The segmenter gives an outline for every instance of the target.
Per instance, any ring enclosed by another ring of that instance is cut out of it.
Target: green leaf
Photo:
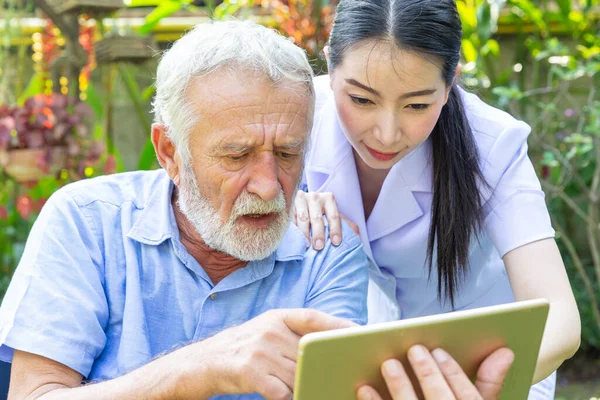
[[[469,6],[463,1],[458,1],[456,5],[458,10],[463,27],[465,31],[465,36],[470,34],[470,32],[474,31],[477,26],[477,20],[476,11],[474,7]]]
[[[496,87],[492,89],[492,93],[501,98],[510,99],[514,99],[518,100],[522,98],[523,97],[523,93],[519,90],[515,88],[507,87]]]
[[[575,146],[573,146],[565,156],[566,159],[569,160],[573,159],[574,157],[577,153],[577,147]]]
[[[138,85],[133,76],[133,74],[130,70],[129,66],[120,63],[117,67],[121,78],[126,88],[130,100],[132,101],[142,129],[148,134],[150,133],[151,126],[146,109],[146,105],[140,93]]]
[[[530,0],[510,0],[507,2],[515,7],[510,9],[514,12],[518,11],[529,18],[531,22],[535,24],[540,31],[544,34],[548,33],[548,28],[544,18],[543,12]],[[517,14],[518,18],[522,16]]]
[[[477,60],[478,54],[476,49],[472,41],[467,39],[463,39],[462,42],[462,47],[463,53],[465,60],[468,64],[470,62],[474,62]]]
[[[150,14],[146,16],[145,23],[140,27],[138,31],[142,34],[149,34],[153,29],[162,19],[167,17],[180,10],[184,5],[183,1],[179,0],[166,0],[161,2],[159,6],[154,9]]]
[[[25,100],[38,94],[43,93],[44,89],[44,75],[40,72],[36,72],[32,77],[29,82],[25,90],[18,99],[17,102],[18,105],[24,105]]]
[[[583,22],[585,18],[584,16],[581,12],[572,11],[568,13],[568,18],[571,22],[578,23]]]
[[[482,55],[489,55],[498,56],[500,53],[500,48],[499,43],[495,40],[490,38],[481,50]]]
[[[233,16],[242,6],[242,1],[235,1],[225,0],[215,8],[213,15],[213,19],[218,20],[223,20],[230,16]]]
[[[157,165],[156,153],[153,145],[151,139],[148,139],[143,148],[138,162],[138,170],[148,170],[155,169]]]
[[[128,7],[143,7],[156,6],[160,5],[160,4],[162,0],[124,0],[124,5]]]
[[[96,89],[91,80],[89,81],[88,86],[86,92],[87,98],[85,102],[89,105],[92,110],[93,110],[97,120],[102,120],[104,113],[103,103]]]
[[[571,11],[571,0],[556,0],[560,10],[562,16],[568,19]]]
[[[557,167],[561,164],[556,160],[555,155],[551,152],[547,151],[543,153],[543,158],[541,162],[542,165],[550,167]]]
[[[103,127],[101,123],[96,123],[95,125],[94,123],[93,134],[93,140],[100,141],[104,142],[106,140],[104,131]]]
[[[485,42],[492,36],[493,32],[492,20],[491,15],[491,8],[489,2],[485,1],[477,7],[476,13],[477,19],[477,30],[481,43]]]
[[[153,84],[149,86],[142,92],[142,96],[143,100],[148,101],[154,96],[156,89],[155,85]]]

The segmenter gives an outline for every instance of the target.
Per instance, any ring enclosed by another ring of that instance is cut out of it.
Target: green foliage
[[[164,0],[159,2],[158,6],[145,18],[145,22],[139,29],[139,33],[143,34],[147,34],[151,33],[155,26],[163,19],[186,7],[192,2],[188,0]]]
[[[524,120],[531,126],[530,153],[544,188],[552,220],[582,317],[582,349],[600,349],[600,46],[598,14],[598,1],[557,1],[554,8],[545,2],[525,0],[506,0],[507,7],[499,19],[504,23],[512,21],[517,29],[516,54],[514,61],[503,72],[497,69],[505,55],[491,42],[498,21],[486,9],[491,7],[487,1],[458,1],[465,32],[463,51],[466,64],[465,82],[515,116]]]

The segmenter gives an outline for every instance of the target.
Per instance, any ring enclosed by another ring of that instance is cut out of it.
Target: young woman
[[[529,126],[490,106],[457,86],[461,45],[461,24],[454,0],[342,0],[338,7],[327,53],[330,75],[315,79],[316,105],[311,147],[306,159],[304,190],[296,198],[296,224],[308,235],[310,225],[313,247],[321,248],[325,234],[321,214],[326,213],[331,239],[339,244],[340,214],[355,224],[372,263],[369,312],[371,321],[412,317],[542,297],[550,300],[551,306],[535,375],[535,382],[552,376],[534,388],[529,398],[553,398],[555,370],[579,348],[581,320],[556,243],[541,188],[526,151]]]

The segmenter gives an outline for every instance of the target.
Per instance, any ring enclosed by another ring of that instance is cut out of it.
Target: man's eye
[[[364,98],[350,95],[351,100],[355,103],[359,105],[365,105],[372,104],[371,100]]]
[[[291,159],[297,157],[297,154],[290,153],[284,152],[280,152],[280,157],[283,159]]]
[[[232,155],[226,156],[230,159],[234,161],[238,161],[243,159],[248,156],[246,155],[248,154],[244,154],[240,155]]]
[[[425,110],[430,106],[427,104],[410,104],[408,107],[415,110],[420,111]]]

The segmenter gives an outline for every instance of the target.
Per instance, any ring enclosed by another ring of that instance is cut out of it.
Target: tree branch
[[[562,200],[581,218],[588,224],[594,226],[593,222],[583,210],[576,204],[574,200],[567,196],[562,189],[554,186],[546,181],[542,180],[541,182],[542,186],[545,190],[558,197]],[[593,229],[600,230],[600,227],[595,226]]]

